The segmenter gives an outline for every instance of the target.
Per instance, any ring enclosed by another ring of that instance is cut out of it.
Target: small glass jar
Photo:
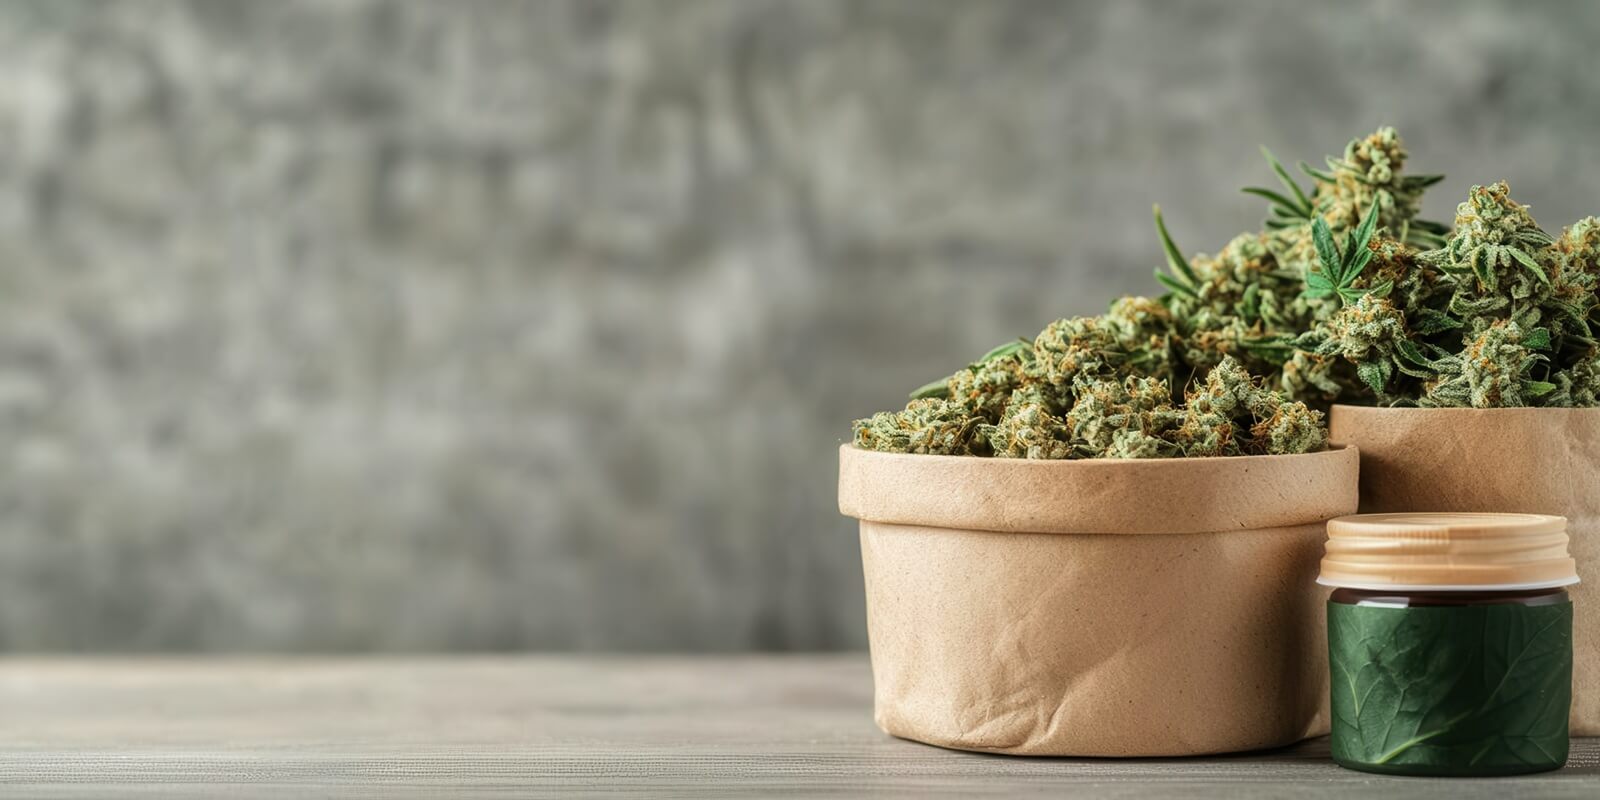
[[[1440,776],[1508,775],[1557,769],[1567,761],[1572,678],[1572,604],[1564,587],[1577,582],[1562,517],[1517,514],[1369,514],[1333,519],[1319,583],[1335,587],[1328,604],[1333,759],[1344,767],[1377,773]]]

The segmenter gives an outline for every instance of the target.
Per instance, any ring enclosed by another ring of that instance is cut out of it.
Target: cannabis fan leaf
[[[1172,272],[1170,275],[1158,269],[1154,273],[1158,281],[1175,293],[1193,298],[1198,298],[1201,283],[1195,272],[1176,245],[1164,223],[1159,204],[1153,207],[1154,218],[1159,233],[1167,263]]]
[[[1301,188],[1296,181],[1270,151],[1264,146],[1260,149],[1279,181],[1289,191],[1288,195],[1262,187],[1246,187],[1240,191],[1267,199],[1272,204],[1269,209],[1270,215],[1264,225],[1270,229],[1280,229],[1303,223],[1314,217],[1314,202]]]
[[[1319,217],[1312,220],[1313,242],[1321,267],[1306,274],[1306,296],[1313,298],[1333,298],[1342,306],[1352,303],[1364,294],[1372,294],[1379,297],[1387,296],[1394,286],[1389,280],[1368,288],[1357,288],[1354,283],[1373,256],[1369,246],[1376,227],[1378,208],[1375,201],[1355,230],[1351,232],[1342,252],[1337,246],[1326,222]]]

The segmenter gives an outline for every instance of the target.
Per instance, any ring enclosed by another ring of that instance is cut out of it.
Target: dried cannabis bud
[[[1564,406],[1595,404],[1591,367],[1595,345],[1589,323],[1597,304],[1594,288],[1600,276],[1600,232],[1592,218],[1575,223],[1557,240],[1541,230],[1524,205],[1510,198],[1509,187],[1502,182],[1473,188],[1458,209],[1454,229],[1441,248],[1422,253],[1380,236],[1369,246],[1378,274],[1358,276],[1352,286],[1373,286],[1371,296],[1318,323],[1295,341],[1300,348],[1320,356],[1336,356],[1354,367],[1362,385],[1339,393],[1342,400],[1360,399],[1368,393],[1379,402],[1398,405],[1496,407],[1533,405]]]
[[[942,455],[979,455],[987,452],[975,435],[980,421],[971,415],[962,404],[940,398],[921,398],[911,400],[902,412],[880,412],[867,419],[857,420],[853,425],[855,446],[864,449],[891,452]]]
[[[999,419],[1012,393],[1022,384],[1026,367],[1034,358],[1028,341],[1019,339],[993,349],[964,369],[945,379],[931,383],[913,392],[912,398],[946,398],[963,405],[971,415],[994,421]]]
[[[1475,185],[1457,211],[1455,230],[1444,248],[1424,254],[1422,258],[1456,279],[1448,311],[1468,322],[1468,330],[1480,332],[1519,300],[1526,310],[1547,301],[1551,292],[1550,274],[1559,274],[1562,256],[1553,239],[1539,227],[1523,205],[1511,199],[1505,181],[1486,187]],[[1524,316],[1521,321],[1531,323],[1537,319]]]
[[[1379,223],[1390,230],[1400,231],[1415,220],[1425,189],[1443,179],[1443,175],[1403,176],[1401,172],[1408,155],[1401,138],[1392,127],[1384,127],[1364,138],[1351,140],[1341,159],[1328,158],[1328,171],[1306,170],[1318,183],[1315,207],[1319,215],[1331,225],[1342,227],[1356,225],[1367,209],[1375,205],[1379,210]],[[1445,230],[1444,226],[1433,223],[1419,225],[1420,232],[1437,235]]]
[[[1381,400],[1390,398],[1389,386],[1397,371],[1422,380],[1433,376],[1427,370],[1431,365],[1409,339],[1404,313],[1389,300],[1374,294],[1366,294],[1300,339],[1301,343],[1315,344],[1314,354],[1318,356],[1338,356],[1355,365],[1356,376]]]
[[[1187,395],[1183,420],[1173,439],[1187,455],[1219,456],[1247,454],[1284,454],[1309,452],[1325,448],[1327,441],[1322,412],[1311,409],[1302,403],[1287,401],[1252,377],[1234,360],[1226,359]]]
[[[1070,409],[1074,398],[1076,381],[1081,377],[1122,374],[1129,368],[1130,356],[1118,340],[1113,327],[1100,318],[1090,317],[1063,318],[1051,323],[1034,340],[1033,349],[1034,359],[1028,369],[1028,375],[1037,383],[1046,403],[1057,410]]]
[[[1379,233],[1366,245],[1372,254],[1369,265],[1353,279],[1352,287],[1364,293],[1371,293],[1390,298],[1406,313],[1420,318],[1436,312],[1430,310],[1443,303],[1441,272],[1423,261],[1420,252],[1401,241]]]
[[[1050,413],[1043,403],[1035,402],[1013,403],[1006,411],[998,425],[983,427],[982,432],[995,456],[1012,458],[1063,459],[1071,457],[1073,451],[1069,429],[1062,419]]]
[[[1529,401],[1557,389],[1555,384],[1530,379],[1532,369],[1547,358],[1534,350],[1548,346],[1550,334],[1545,329],[1537,328],[1525,333],[1515,321],[1501,320],[1493,323],[1481,334],[1470,342],[1461,354],[1442,357],[1434,363],[1441,377],[1429,383],[1419,404],[1425,406],[1467,406],[1479,408],[1530,405]]]
[[[1281,365],[1276,387],[1288,398],[1309,398],[1316,401],[1330,402],[1344,392],[1350,381],[1343,368],[1348,365],[1341,360],[1312,351],[1297,350]]]
[[[1255,187],[1244,189],[1271,202],[1264,232],[1240,234],[1214,257],[1182,258],[1158,213],[1157,225],[1169,270],[1156,276],[1172,293],[1163,298],[1173,313],[1179,359],[1196,372],[1211,368],[1226,354],[1239,359],[1251,373],[1262,375],[1293,398],[1325,403],[1340,394],[1332,387],[1356,384],[1328,365],[1297,355],[1292,341],[1362,293],[1385,291],[1409,275],[1379,276],[1364,267],[1379,255],[1370,246],[1378,230],[1390,229],[1396,242],[1436,244],[1445,226],[1415,219],[1422,192],[1441,176],[1406,176],[1401,173],[1407,154],[1398,134],[1388,127],[1350,142],[1342,158],[1329,158],[1327,171],[1300,166],[1313,179],[1310,191],[1304,190],[1270,152],[1262,150],[1284,191]],[[1406,264],[1410,254],[1403,244],[1386,252],[1385,267]],[[1334,242],[1345,241],[1342,251]]]
[[[1425,189],[1443,179],[1442,175],[1407,176],[1400,174],[1408,155],[1396,130],[1385,126],[1367,137],[1350,140],[1342,157],[1328,157],[1326,171],[1314,169],[1302,162],[1299,168],[1314,181],[1310,197],[1266,149],[1262,149],[1277,178],[1294,197],[1254,186],[1243,190],[1272,201],[1266,226],[1274,253],[1284,267],[1304,273],[1315,263],[1316,255],[1307,224],[1320,217],[1336,236],[1357,225],[1369,208],[1378,208],[1380,225],[1394,232],[1397,238],[1417,247],[1437,247],[1449,228],[1444,224],[1416,219]]]
[[[1327,446],[1321,406],[1334,401],[1428,406],[1600,406],[1600,348],[1590,328],[1600,306],[1600,218],[1584,218],[1552,238],[1501,182],[1472,188],[1450,227],[1416,218],[1424,191],[1443,176],[1402,174],[1409,153],[1392,127],[1350,141],[1323,171],[1300,163],[1312,186],[1305,190],[1270,152],[1262,151],[1283,189],[1246,188],[1271,203],[1263,231],[1240,233],[1213,255],[1182,256],[1157,207],[1154,219],[1167,266],[1155,274],[1168,293],[1159,298],[1123,297],[1100,316],[1057,319],[1036,337],[1003,344],[954,374],[918,389],[905,409],[855,421],[856,447],[897,452],[1049,459],[1211,456],[1309,452]]]
[[[1166,381],[1159,378],[1128,377],[1122,381],[1104,379],[1084,382],[1079,387],[1077,400],[1065,419],[1079,457],[1144,458],[1175,455],[1177,448],[1159,437],[1174,428],[1180,414],[1172,408],[1171,391]]]
[[[1576,360],[1570,368],[1553,373],[1550,377],[1557,388],[1543,398],[1545,405],[1565,407],[1591,407],[1600,405],[1600,350],[1592,349]]]
[[[1278,404],[1269,416],[1257,420],[1251,431],[1254,449],[1268,454],[1293,454],[1317,451],[1326,448],[1328,435],[1323,412],[1312,409],[1303,403],[1285,401]]]
[[[1600,275],[1600,219],[1592,216],[1578,221],[1567,228],[1556,244],[1566,269],[1563,274],[1586,285],[1589,290],[1593,291],[1596,277]]]
[[[1140,458],[1305,453],[1327,446],[1322,414],[1300,403],[1288,402],[1250,376],[1236,360],[1225,357],[1206,377],[1205,383],[1189,394],[1187,408],[1174,407],[1166,380],[1143,377],[1080,379],[1076,387],[1077,400],[1064,418],[1051,413],[1040,403],[1023,403],[1011,405],[999,424],[982,428],[996,456],[1024,458]]]
[[[1158,207],[1154,217],[1166,257],[1169,272],[1156,271],[1156,278],[1172,292],[1163,298],[1172,317],[1177,359],[1196,373],[1212,368],[1228,355],[1245,360],[1254,371],[1265,372],[1274,368],[1274,358],[1287,358],[1277,340],[1286,331],[1303,329],[1311,317],[1312,308],[1302,297],[1303,277],[1279,269],[1261,234],[1245,234],[1235,238],[1215,256],[1200,255],[1185,260],[1169,233]]]
[[[1143,374],[1153,376],[1168,376],[1173,367],[1171,343],[1175,320],[1166,305],[1157,300],[1140,296],[1125,296],[1113,302],[1102,319],[1122,348],[1129,355],[1127,366]]]
[[[1049,398],[1060,398],[1062,390],[1045,370],[1030,370],[1008,400],[997,422],[989,423],[976,414],[976,409],[952,398],[913,398],[904,411],[879,413],[855,423],[855,446],[882,451],[953,455],[990,455],[1003,458],[1054,459],[1093,458],[1142,458],[1305,453],[1327,446],[1322,414],[1300,403],[1287,401],[1250,376],[1236,360],[1226,356],[1188,396],[1188,408],[1176,407],[1166,379],[1133,375],[1117,377],[1115,368],[1083,358],[1078,363],[1069,390],[1074,399],[1066,414],[1057,413]],[[1098,331],[1104,327],[1081,319],[1055,322],[1040,338],[1051,346],[1074,338],[1066,332]]]

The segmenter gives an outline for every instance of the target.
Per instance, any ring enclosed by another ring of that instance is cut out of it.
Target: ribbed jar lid
[[[1453,591],[1520,590],[1562,587],[1579,582],[1574,561],[1568,551],[1567,519],[1559,516],[1506,513],[1386,513],[1350,515],[1333,519],[1327,524],[1328,540],[1318,582],[1327,586],[1371,590]]]

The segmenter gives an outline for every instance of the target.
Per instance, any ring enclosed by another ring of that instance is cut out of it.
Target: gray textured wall
[[[1242,178],[1265,179],[1255,146],[1313,160],[1384,122],[1400,126],[1424,170],[1451,174],[1427,210],[1445,218],[1468,183],[1505,177],[1551,228],[1600,208],[1592,174],[1600,160],[1600,4],[758,2],[0,2],[0,649],[726,649],[860,646],[865,630],[854,535],[834,509],[835,450],[852,417],[900,403],[904,390],[1055,316],[1096,311],[1114,294],[1151,289],[1150,203],[1161,201],[1185,250],[1212,249],[1259,219],[1259,203],[1234,193]]]

